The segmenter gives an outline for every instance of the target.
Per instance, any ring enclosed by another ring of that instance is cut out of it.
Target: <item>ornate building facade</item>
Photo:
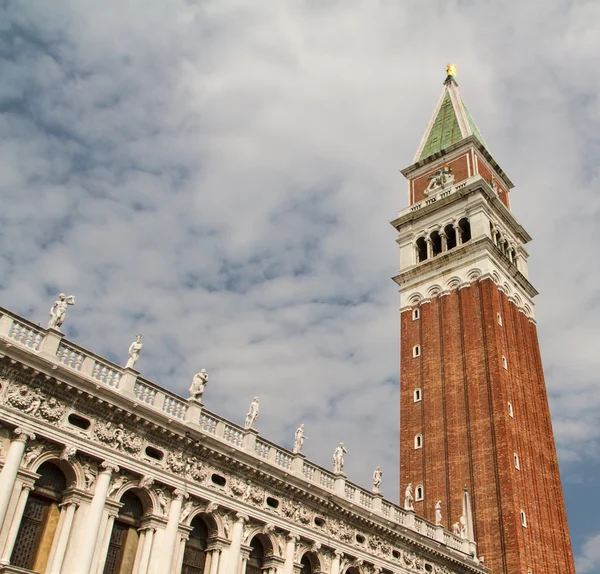
[[[424,574],[483,574],[487,572],[477,557],[477,548],[469,528],[457,535],[443,528],[440,508],[431,523],[414,512],[412,492],[407,488],[404,509],[384,499],[378,490],[382,475],[375,473],[372,492],[350,482],[343,472],[343,444],[335,450],[333,473],[306,460],[302,453],[302,429],[298,429],[293,453],[265,439],[252,427],[258,413],[258,399],[254,401],[243,428],[204,409],[201,399],[208,375],[203,371],[195,376],[186,400],[144,379],[133,368],[142,348],[141,336],[130,346],[128,364],[124,369],[65,339],[60,330],[70,299],[61,294],[46,330],[0,307],[0,573],[101,574]],[[468,496],[464,496],[464,524],[471,524]]]
[[[454,68],[449,66],[442,93],[411,165],[402,172],[408,181],[408,205],[391,224],[398,230],[401,271],[395,279],[401,295],[401,484],[417,484],[416,511],[431,520],[434,511],[430,501],[439,500],[451,523],[458,522],[462,511],[460,495],[452,486],[463,483],[473,494],[474,536],[492,574],[571,574],[575,572],[536,328],[533,298],[537,293],[528,278],[526,243],[532,239],[511,212],[509,195],[513,185],[491,155],[459,92]]]

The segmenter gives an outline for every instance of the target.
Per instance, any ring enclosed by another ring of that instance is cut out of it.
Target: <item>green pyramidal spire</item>
[[[447,75],[442,93],[414,158],[414,162],[420,161],[456,143],[469,136],[473,135],[487,148],[484,140],[472,117],[461,98],[455,78],[456,74],[456,67],[448,64]]]

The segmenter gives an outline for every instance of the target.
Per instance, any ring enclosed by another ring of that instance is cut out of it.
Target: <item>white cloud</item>
[[[594,71],[600,40],[593,31],[600,7],[594,3],[530,2],[504,7],[458,1],[421,3],[323,2],[154,2],[31,2],[13,5],[1,20],[9,33],[2,47],[4,80],[0,89],[0,197],[0,292],[2,304],[42,323],[57,290],[77,294],[65,326],[79,343],[123,363],[133,335],[144,332],[144,353],[138,364],[144,375],[183,394],[199,367],[209,369],[208,407],[241,422],[253,394],[261,396],[260,432],[270,439],[289,444],[296,424],[306,420],[308,457],[328,467],[336,443],[345,440],[349,478],[368,485],[373,467],[383,464],[385,495],[398,498],[398,395],[398,327],[398,293],[389,278],[397,272],[398,254],[389,220],[406,204],[405,183],[396,170],[409,164],[440,91],[446,61],[456,61],[463,96],[497,159],[516,184],[512,209],[536,240],[531,244],[530,276],[541,293],[536,311],[563,473],[590,457],[598,457],[598,284],[600,276],[595,245],[599,209],[597,153],[600,80]]]
[[[588,539],[583,545],[581,553],[577,558],[576,562],[577,572],[580,574],[587,574],[600,571],[600,533]]]

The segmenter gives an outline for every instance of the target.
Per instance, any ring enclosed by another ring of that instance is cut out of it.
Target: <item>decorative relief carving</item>
[[[170,452],[167,457],[167,467],[175,474],[180,474],[184,471],[185,465],[183,458],[183,454],[180,452],[174,453]]]
[[[82,466],[84,477],[84,490],[90,491],[94,485],[96,480],[97,474],[97,469],[94,469],[94,465],[85,461]]]
[[[65,411],[65,407],[60,404],[54,397],[48,398],[41,394],[38,389],[33,389],[24,384],[19,386],[11,388],[7,393],[6,402],[24,413],[34,417],[41,418],[53,423],[59,420]]]
[[[60,455],[60,459],[63,460],[67,461],[72,460],[75,456],[77,452],[77,450],[74,446],[70,445],[66,445],[63,449]]]
[[[168,505],[169,507],[169,501],[165,493],[165,488],[158,488],[154,490],[157,497],[159,505],[159,511],[160,515],[165,516],[167,515]]]
[[[142,439],[133,432],[126,431],[121,423],[114,427],[110,421],[106,423],[98,425],[95,429],[95,434],[99,441],[104,443],[119,451],[131,454],[136,455],[142,450]]]
[[[204,468],[202,463],[198,459],[196,456],[186,458],[185,469],[185,473],[187,478],[195,481],[201,483],[206,479],[208,475],[208,471]]]
[[[131,479],[127,474],[123,473],[116,476],[113,480],[110,486],[108,491],[107,496],[110,497],[117,493],[120,488],[127,482]]]

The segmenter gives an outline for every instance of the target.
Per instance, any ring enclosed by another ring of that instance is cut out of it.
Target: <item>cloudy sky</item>
[[[390,277],[399,271],[395,231],[388,223],[406,204],[406,186],[398,170],[409,165],[440,92],[446,62],[457,63],[462,93],[494,156],[515,183],[512,210],[532,235],[530,277],[539,292],[536,311],[578,573],[600,573],[600,385],[598,224],[599,220],[600,2],[536,0],[498,3],[443,0],[416,3],[372,0],[236,1],[6,1],[0,5],[0,304],[43,324],[58,291],[77,295],[64,329],[71,339],[122,364],[135,333],[144,333],[144,352],[137,366],[145,377],[184,394],[194,372],[205,366],[211,378],[205,397],[207,407],[241,424],[253,394],[261,398],[260,433],[287,446],[298,423],[305,422],[307,457],[329,468],[335,444],[345,441],[349,478],[366,486],[377,463],[384,467],[384,494],[398,500],[398,294]]]

